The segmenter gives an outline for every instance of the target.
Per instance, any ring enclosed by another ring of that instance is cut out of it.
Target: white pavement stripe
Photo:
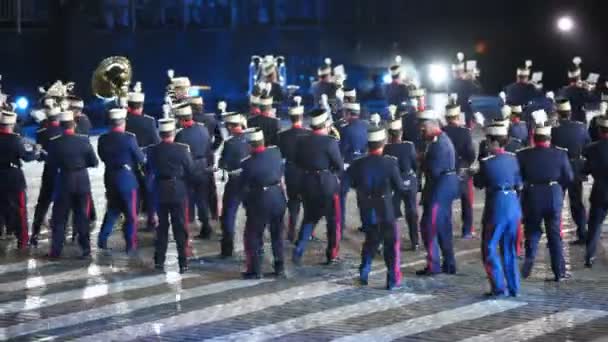
[[[100,266],[95,264],[91,264],[85,269],[83,268],[46,275],[29,275],[27,278],[5,283],[1,283],[0,292],[14,292],[26,289],[31,289],[57,283],[78,280],[87,279],[124,270],[123,268]]]
[[[9,264],[4,265],[0,265],[0,274],[30,270],[38,268],[38,267],[50,264],[51,263],[33,259],[28,259],[28,260],[20,262]]]
[[[96,307],[92,309],[33,321],[12,326],[0,329],[0,340],[8,339],[17,337],[42,331],[62,328],[106,318],[130,313],[136,311],[160,305],[172,303],[176,303],[194,298],[220,293],[236,289],[244,288],[257,285],[272,280],[230,280],[182,290],[181,292],[172,292],[131,300],[127,300],[112,304]]]
[[[32,310],[51,306],[71,301],[80,300],[87,300],[113,294],[137,289],[150,287],[166,283],[170,284],[179,282],[182,279],[195,277],[194,274],[179,275],[178,273],[170,272],[171,273],[148,276],[144,276],[136,278],[113,282],[96,284],[72,290],[57,293],[53,293],[40,296],[35,296],[27,295],[27,298],[10,302],[0,303],[0,315],[20,312],[24,310]]]
[[[122,328],[83,337],[76,340],[85,342],[96,341],[112,341],[116,340],[125,341],[154,334],[158,335],[175,330],[227,319],[286,304],[293,301],[309,299],[335,293],[352,287],[334,284],[322,281],[267,294],[246,298],[239,299],[231,302],[220,304],[167,318],[135,325],[128,325]]]
[[[504,300],[497,300],[493,301],[484,301],[461,307],[403,321],[393,324],[368,330],[352,335],[336,339],[334,341],[344,342],[357,341],[392,341],[404,337],[424,332],[438,329],[448,325],[468,320],[472,320],[506,311],[526,305],[528,303]]]
[[[335,308],[302,316],[240,332],[207,340],[208,341],[245,341],[249,342],[258,341],[263,341],[283,336],[305,330],[327,325],[345,320],[395,308],[416,302],[433,298],[429,295],[418,295],[410,293],[399,293],[354,304]]]
[[[460,341],[472,342],[493,341],[498,342],[502,341],[507,342],[524,341],[560,330],[566,328],[571,328],[579,324],[585,323],[608,315],[607,311],[580,309],[571,309],[554,314],[524,323],[515,325],[486,334],[480,335]]]

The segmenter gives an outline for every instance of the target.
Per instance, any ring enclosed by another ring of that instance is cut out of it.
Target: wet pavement
[[[489,288],[480,257],[480,239],[462,240],[458,238],[460,229],[459,204],[454,205],[454,227],[458,274],[418,278],[414,272],[425,264],[423,251],[402,251],[403,290],[384,291],[385,271],[381,256],[377,256],[369,287],[359,287],[356,278],[363,235],[355,229],[359,226],[354,197],[350,195],[345,236],[341,244],[341,261],[335,265],[325,266],[324,223],[318,224],[317,235],[320,240],[311,243],[300,268],[287,263],[288,279],[276,279],[270,276],[260,280],[241,280],[240,273],[243,269],[242,242],[243,212],[238,213],[237,257],[231,260],[219,260],[219,225],[214,221],[216,235],[209,241],[192,240],[194,256],[190,262],[190,272],[182,276],[177,273],[175,244],[169,246],[166,273],[153,271],[152,253],[153,233],[139,232],[140,255],[127,257],[119,230],[115,232],[110,241],[114,253],[107,255],[94,250],[92,261],[78,261],[79,248],[68,241],[61,261],[49,261],[43,257],[48,251],[48,235],[44,234],[40,247],[23,252],[15,252],[16,242],[11,240],[0,240],[0,340],[60,340],[117,341],[142,340],[198,341],[208,339],[219,341],[255,341],[260,340],[295,341],[411,341],[602,341],[608,334],[608,259],[606,253],[608,236],[604,236],[598,259],[591,270],[583,267],[583,247],[563,244],[571,279],[558,283],[544,281],[550,274],[548,249],[542,241],[532,277],[523,281],[520,297],[488,301],[483,295]],[[29,185],[28,211],[31,219],[40,184],[41,163],[29,163],[25,168]],[[103,168],[90,171],[99,220],[104,216]],[[564,210],[564,241],[575,240],[575,230],[568,212]],[[481,213],[483,194],[477,191],[475,210],[477,229]],[[405,223],[400,220],[404,248],[409,247]],[[271,253],[267,244],[265,271],[271,272]],[[196,223],[190,226],[192,235],[197,235],[199,227]],[[91,238],[95,240],[101,222],[97,222]],[[287,244],[286,257],[291,254],[292,246]]]

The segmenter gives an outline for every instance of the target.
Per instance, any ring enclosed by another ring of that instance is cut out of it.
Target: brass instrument
[[[92,78],[92,89],[95,96],[109,100],[127,96],[128,88],[132,78],[132,69],[130,61],[126,57],[118,56],[112,56],[102,60],[94,72]]]

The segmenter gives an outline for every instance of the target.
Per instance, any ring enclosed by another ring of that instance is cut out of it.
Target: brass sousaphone
[[[130,61],[126,57],[118,56],[112,56],[102,60],[94,72],[92,78],[92,88],[94,95],[100,98],[108,100],[124,97],[127,95],[132,78],[132,69]]]

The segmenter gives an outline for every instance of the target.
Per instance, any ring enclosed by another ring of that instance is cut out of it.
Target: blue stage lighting
[[[25,110],[28,108],[29,104],[29,102],[27,98],[25,97],[19,97],[18,99],[17,97],[16,103],[17,109],[21,110]]]

